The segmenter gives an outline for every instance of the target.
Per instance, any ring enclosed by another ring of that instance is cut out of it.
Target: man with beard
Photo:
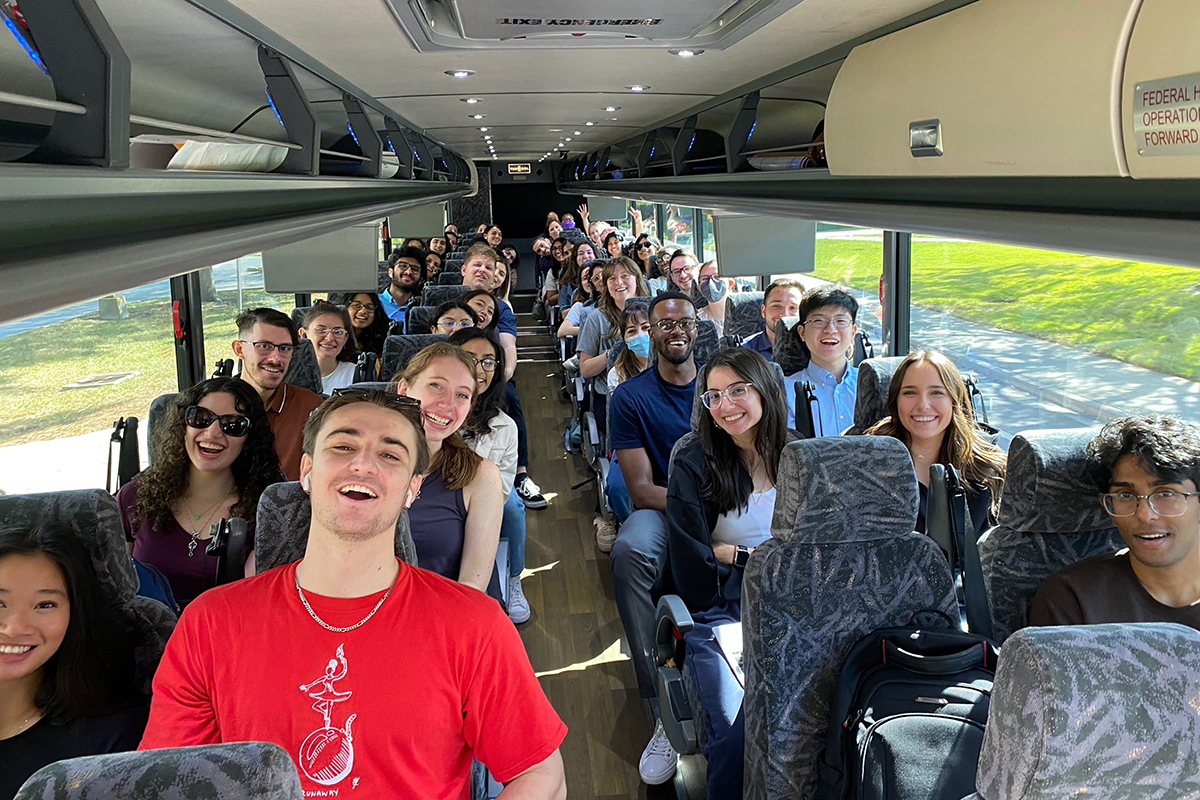
[[[417,247],[403,246],[392,252],[388,260],[388,274],[391,285],[379,296],[386,314],[392,320],[405,324],[407,311],[416,304],[423,282],[425,258],[425,251]]]
[[[655,695],[654,668],[652,655],[655,613],[650,591],[665,566],[667,542],[666,506],[668,467],[671,451],[676,442],[689,431],[697,368],[693,355],[696,333],[696,309],[691,299],[676,291],[658,295],[649,305],[650,336],[657,358],[654,366],[618,385],[610,400],[610,440],[635,510],[621,526],[611,551],[615,598],[630,644],[641,696],[647,699]]]

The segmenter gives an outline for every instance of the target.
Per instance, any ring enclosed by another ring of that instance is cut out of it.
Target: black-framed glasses
[[[419,265],[410,264],[406,262],[397,262],[392,268],[395,272],[400,273],[407,272],[416,275],[420,275],[423,269],[423,267]]]
[[[1129,517],[1135,515],[1142,499],[1146,499],[1152,512],[1161,517],[1178,517],[1186,513],[1188,498],[1195,496],[1200,496],[1200,492],[1186,492],[1171,490],[1163,490],[1146,495],[1141,495],[1131,492],[1111,492],[1100,495],[1102,504],[1107,513],[1114,517]]]
[[[237,340],[243,343],[251,344],[258,354],[265,356],[277,349],[281,355],[288,356],[294,351],[296,345],[290,344],[278,344],[267,341],[258,341],[250,342],[246,340]]]
[[[185,409],[184,418],[186,424],[190,427],[203,430],[211,426],[214,422],[218,422],[222,432],[231,437],[240,438],[246,436],[251,426],[251,422],[248,417],[237,414],[230,414],[218,415],[210,410],[198,405],[190,405]]]
[[[468,355],[474,363],[480,367],[486,372],[494,372],[497,366],[497,361],[495,358],[486,356],[482,358],[478,358],[468,353]]]
[[[354,314],[363,311],[368,311],[372,314],[374,314],[376,310],[374,304],[365,304],[358,301],[352,301],[347,304],[347,310]]]
[[[719,408],[724,399],[735,402],[745,398],[753,384],[749,382],[735,382],[726,387],[724,391],[714,390],[706,391],[701,395],[701,399],[706,408],[711,409]]]
[[[800,324],[806,327],[811,326],[818,330],[824,330],[827,326],[838,332],[844,332],[854,325],[852,320],[846,317],[837,317],[831,318],[817,317],[813,317]]]
[[[696,320],[692,318],[685,318],[680,320],[668,319],[664,319],[652,324],[663,333],[669,333],[677,329],[687,333],[696,328]]]

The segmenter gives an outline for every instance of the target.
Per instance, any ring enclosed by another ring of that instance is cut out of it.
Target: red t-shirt
[[[353,798],[467,798],[472,755],[487,766],[496,779],[504,783],[550,756],[567,732],[537,682],[517,632],[494,599],[428,571],[402,564],[392,593],[375,616],[358,629],[344,633],[329,632],[310,617],[297,595],[294,563],[204,593],[186,609],[170,639],[154,681],[150,718],[140,749],[241,741],[271,741],[285,748],[297,764],[306,796]],[[348,627],[364,618],[384,593],[346,600],[304,593],[317,616],[333,627]]]

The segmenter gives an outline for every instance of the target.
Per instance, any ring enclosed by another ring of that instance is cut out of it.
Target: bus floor
[[[628,646],[614,600],[612,573],[608,556],[595,548],[593,519],[596,515],[594,484],[572,491],[571,486],[590,476],[582,459],[564,452],[563,432],[571,406],[561,398],[558,362],[547,351],[552,338],[526,314],[520,314],[519,347],[522,359],[516,375],[529,436],[530,472],[550,504],[543,510],[527,510],[526,572],[522,587],[532,610],[531,619],[518,627],[533,667],[550,702],[570,730],[561,750],[565,765],[569,798],[673,798],[671,786],[647,787],[638,778],[638,761],[653,729],[648,705],[639,697]]]

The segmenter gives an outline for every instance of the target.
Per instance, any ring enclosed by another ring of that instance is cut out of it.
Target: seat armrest
[[[694,623],[690,614],[681,598],[676,595],[671,594],[660,597],[656,610],[655,643],[656,663],[663,665],[677,656],[683,636],[692,629]]]

